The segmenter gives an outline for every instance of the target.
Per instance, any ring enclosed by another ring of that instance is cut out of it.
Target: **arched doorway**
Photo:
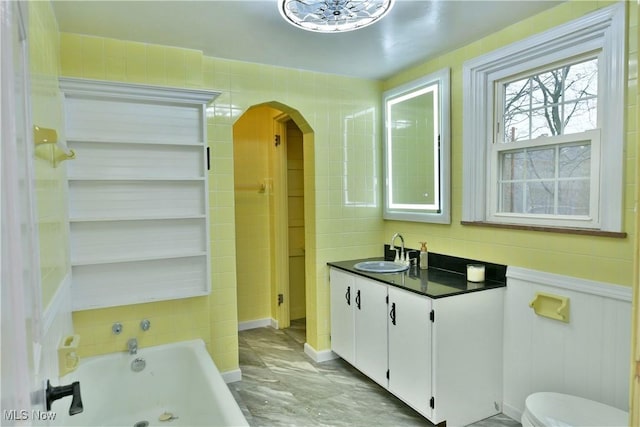
[[[307,122],[296,110],[278,102],[271,102],[250,107],[234,124],[233,131],[234,150],[236,270],[239,330],[268,325],[283,329],[289,327],[291,320],[304,320],[307,316],[309,285],[315,274],[312,260],[306,255],[309,244],[313,244],[312,226],[313,194],[305,191],[309,186],[309,164],[313,170],[312,150],[309,146],[313,141],[313,133]]]

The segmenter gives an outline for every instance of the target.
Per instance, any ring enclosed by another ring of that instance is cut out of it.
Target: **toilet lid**
[[[627,427],[629,414],[619,409],[594,401],[575,396],[550,392],[539,392],[527,397],[525,407],[530,416],[540,425],[551,427],[572,427],[577,426],[584,427],[588,426],[607,427]]]

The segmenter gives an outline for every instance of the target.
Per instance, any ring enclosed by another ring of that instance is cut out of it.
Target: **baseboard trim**
[[[238,331],[248,330],[253,329],[264,327],[269,327],[267,326],[275,327],[277,330],[277,321],[271,318],[262,318],[264,319],[259,319],[248,321],[238,323]],[[276,326],[274,326],[274,322],[275,324]]]
[[[226,384],[230,383],[237,382],[242,380],[242,373],[240,369],[236,369],[236,370],[229,371],[221,373],[221,375]]]
[[[320,363],[338,358],[339,356],[330,350],[325,350],[319,351],[315,350],[312,346],[305,342],[304,347],[304,353],[315,362]]]
[[[518,409],[504,403],[503,402],[502,413],[505,415],[517,421],[520,421],[522,417],[522,411]]]

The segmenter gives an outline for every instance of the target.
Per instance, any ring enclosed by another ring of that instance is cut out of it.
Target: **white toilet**
[[[628,427],[629,419],[629,414],[619,409],[597,402],[579,397],[565,394],[550,392],[538,392],[528,396],[525,403],[525,408],[521,421],[523,427],[585,427],[589,426],[606,427]]]

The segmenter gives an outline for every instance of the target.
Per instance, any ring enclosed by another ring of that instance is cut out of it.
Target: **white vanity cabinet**
[[[499,413],[502,405],[502,350],[503,288],[496,288],[435,298],[363,277],[340,269],[330,268],[331,301],[331,334],[332,350],[365,374],[384,387],[435,424],[446,421],[448,426],[463,426]],[[359,296],[360,309],[356,300]]]
[[[331,273],[331,328],[332,350],[382,386],[387,387],[387,350],[388,346],[387,325],[387,286],[364,278],[332,269]]]
[[[432,359],[431,355],[432,335],[432,323],[430,319],[431,313],[432,300],[426,297],[394,287],[388,286],[389,304],[388,334],[389,338],[388,359],[389,374],[388,389],[394,394],[426,417],[431,419],[432,376]]]

